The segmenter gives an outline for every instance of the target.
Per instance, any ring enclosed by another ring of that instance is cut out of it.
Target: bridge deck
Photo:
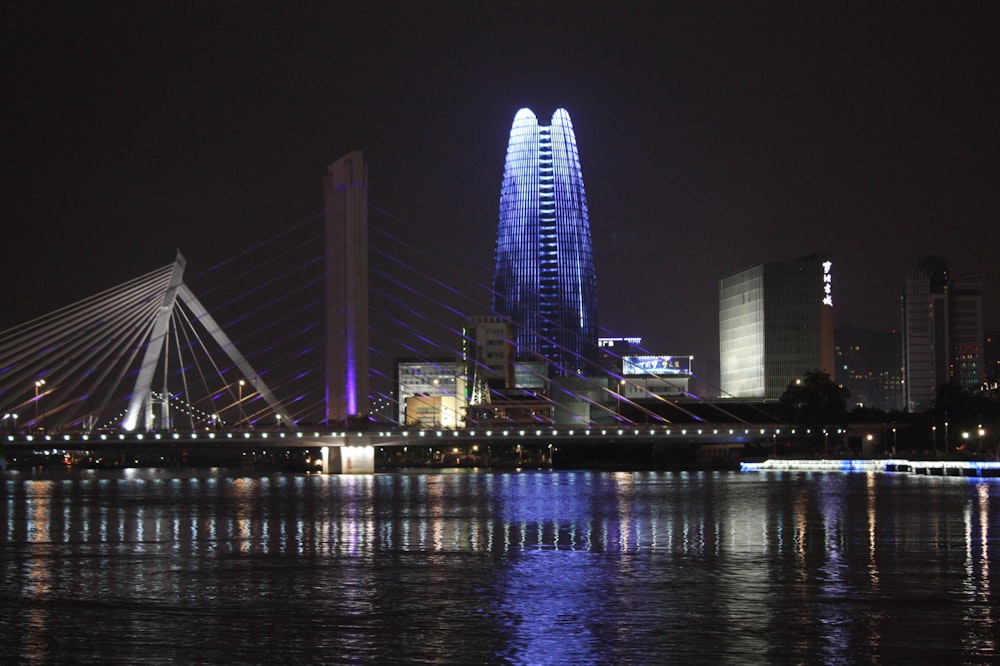
[[[631,426],[623,427],[443,429],[393,429],[358,431],[252,431],[115,434],[94,434],[74,433],[37,435],[15,434],[6,436],[4,443],[9,450],[44,447],[76,450],[113,446],[174,445],[193,446],[201,445],[266,448],[340,446],[357,445],[383,447],[444,444],[509,442],[570,444],[575,443],[649,442],[678,443],[742,443],[801,439],[816,435],[816,430],[771,424],[743,424],[737,427],[710,426],[698,427]],[[842,434],[843,429],[830,429],[829,434]]]

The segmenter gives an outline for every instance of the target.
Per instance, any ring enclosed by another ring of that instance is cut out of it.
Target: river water
[[[164,470],[5,472],[0,479],[0,663],[284,663],[579,664],[995,663],[1000,657],[1000,480],[880,474],[527,471],[504,473],[446,472],[377,474],[372,476],[260,475],[218,469],[180,472]]]

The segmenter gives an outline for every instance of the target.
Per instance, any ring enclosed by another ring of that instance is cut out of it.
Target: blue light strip
[[[1000,462],[992,461],[914,461],[902,459],[893,459],[795,460],[770,459],[762,462],[741,462],[740,469],[744,472],[767,472],[772,471],[787,472],[890,473],[902,472],[937,476],[978,477],[1000,477]]]

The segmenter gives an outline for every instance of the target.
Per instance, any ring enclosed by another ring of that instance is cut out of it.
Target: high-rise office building
[[[902,353],[904,381],[903,386],[905,406],[910,411],[921,411],[931,407],[935,398],[936,387],[946,375],[947,301],[946,287],[947,281],[947,266],[932,266],[925,260],[923,265],[918,267],[905,279],[902,300]]]
[[[493,282],[493,313],[514,322],[517,358],[543,358],[549,363],[553,375],[590,374],[597,357],[597,290],[586,198],[575,135],[569,115],[563,108],[555,111],[548,126],[540,126],[532,110],[520,109],[515,116],[509,138],[501,190]]]
[[[913,271],[905,278],[901,303],[903,328],[902,347],[905,405],[909,411],[922,411],[932,408],[939,386],[949,383],[967,391],[980,391],[985,380],[983,318],[981,277],[953,279],[944,260],[935,256],[925,256],[919,260]]]
[[[817,368],[835,377],[834,352],[832,262],[827,254],[815,254],[795,261],[757,265],[723,277],[720,281],[720,367],[722,396],[728,397],[764,399],[779,399],[792,381]]]
[[[982,287],[982,277],[965,277],[954,279],[949,290],[949,381],[963,390],[976,393],[981,390],[986,380],[984,345],[985,338]]]

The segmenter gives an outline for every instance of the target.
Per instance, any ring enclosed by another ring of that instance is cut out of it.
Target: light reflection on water
[[[10,471],[0,477],[0,646],[11,662],[175,663],[428,661],[438,663],[846,663],[894,661],[989,661],[997,658],[997,587],[990,564],[1000,556],[1000,481],[888,475],[562,472],[389,474],[366,476],[233,476],[225,472],[129,471],[29,475]]]

